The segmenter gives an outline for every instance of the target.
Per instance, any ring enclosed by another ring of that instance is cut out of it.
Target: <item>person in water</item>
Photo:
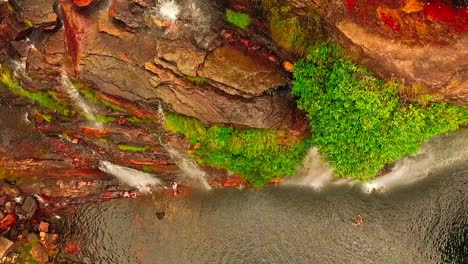
[[[178,185],[176,181],[172,181],[171,186],[173,190],[173,194],[175,197],[178,193]]]
[[[359,226],[363,225],[364,222],[363,219],[360,215],[356,215],[354,219],[355,223],[352,224],[355,226]]]

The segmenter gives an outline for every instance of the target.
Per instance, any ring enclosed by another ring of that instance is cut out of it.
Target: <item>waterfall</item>
[[[412,156],[408,156],[398,161],[390,172],[377,178],[370,182],[362,184],[362,187],[365,192],[380,191],[388,190],[392,188],[411,184],[428,176],[438,170],[446,168],[460,162],[468,161],[468,129],[462,129],[449,135],[441,135],[434,138],[422,146],[418,154]]]
[[[454,164],[468,160],[468,129],[462,129],[449,135],[441,135],[433,138],[423,145],[420,150],[416,155],[407,156],[396,162],[392,170],[388,173],[378,177],[374,180],[365,183],[361,183],[348,179],[333,180],[332,169],[329,165],[322,161],[318,149],[314,147],[310,150],[303,163],[298,169],[296,175],[285,180],[283,184],[288,185],[298,185],[310,187],[318,189],[331,185],[337,185],[360,186],[364,192],[370,193],[374,191],[382,192],[396,187],[409,185],[428,176],[439,169],[443,169]]]
[[[178,167],[183,173],[184,176],[188,176],[189,180],[194,180],[200,183],[203,188],[208,190],[212,188],[209,186],[207,179],[207,175],[194,160],[187,156],[181,153],[174,148],[168,143],[164,143],[159,135],[158,137],[160,143],[174,161]],[[160,103],[158,106],[158,114],[160,117],[162,123],[164,123],[166,119],[163,108]]]
[[[315,189],[319,189],[323,187],[327,184],[331,182],[332,178],[332,169],[329,165],[324,162],[320,156],[318,149],[314,147],[309,152],[304,160],[303,164],[299,167],[295,176],[285,180],[284,184],[289,185],[299,185],[311,187]]]
[[[95,114],[95,110],[87,104],[83,97],[80,94],[77,89],[69,79],[66,73],[62,73],[62,86],[64,90],[68,95],[75,105],[77,107],[82,111],[86,118],[93,120],[95,120],[96,115]],[[102,128],[103,124],[102,123],[98,121],[94,121],[94,125],[99,128]]]
[[[167,0],[160,2],[159,11],[159,15],[164,19],[166,19],[172,21],[176,20],[178,18],[180,11],[179,5],[173,0]]]
[[[149,186],[158,186],[162,185],[160,180],[154,176],[154,175],[137,170],[130,168],[114,164],[108,161],[100,161],[99,168],[101,171],[114,176],[120,181],[132,187],[138,188],[140,192],[147,192],[146,187]]]

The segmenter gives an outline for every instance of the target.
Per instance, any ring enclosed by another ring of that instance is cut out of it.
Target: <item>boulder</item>
[[[122,22],[131,29],[136,29],[145,26],[144,7],[132,1],[126,0],[112,0],[112,2],[109,11],[109,16],[113,17],[113,18]]]
[[[191,76],[197,76],[197,70],[204,61],[206,54],[205,52],[200,50],[192,44],[191,40],[178,39],[174,40],[170,39],[162,39],[157,42],[156,49],[159,58],[161,58],[167,61],[175,63],[178,70],[183,74]]]
[[[50,30],[55,28],[57,24],[57,15],[54,10],[54,5],[57,0],[18,0],[14,2],[21,8],[24,19],[23,21],[27,27],[33,27]]]
[[[38,230],[41,232],[46,232],[47,234],[49,227],[49,223],[41,221],[39,225]]]
[[[1,236],[0,237],[0,259],[6,256],[8,253],[12,248],[14,243],[11,241]]]
[[[17,221],[17,216],[13,213],[8,213],[4,218],[0,220],[0,231],[3,232],[9,229],[13,226],[14,226]]]
[[[287,85],[287,79],[281,75],[276,65],[254,54],[247,53],[244,47],[239,47],[232,45],[228,45],[217,49],[208,55],[203,66],[201,66],[198,72],[199,76],[212,80],[223,85],[217,86],[225,92],[234,95],[239,95],[245,97],[259,96],[270,90]]]
[[[28,218],[28,219],[33,217],[39,208],[37,201],[31,196],[27,196],[22,205],[21,208],[24,212],[25,213],[25,217]]]
[[[47,253],[44,247],[39,243],[37,243],[37,244],[33,246],[30,252],[31,256],[38,262],[41,264],[45,264],[48,263],[49,258]]]

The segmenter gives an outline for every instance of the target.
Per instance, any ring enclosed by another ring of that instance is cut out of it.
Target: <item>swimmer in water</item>
[[[355,223],[352,223],[352,225],[356,226],[360,226],[364,224],[363,218],[359,215],[356,215],[354,219]]]

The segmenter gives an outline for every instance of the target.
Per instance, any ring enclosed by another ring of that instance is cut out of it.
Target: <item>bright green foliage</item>
[[[70,115],[70,111],[67,106],[58,99],[53,92],[30,91],[21,87],[16,80],[12,76],[10,71],[3,68],[0,77],[0,83],[2,83],[14,94],[19,96],[26,97],[31,99],[40,105],[44,107],[58,112],[66,116]]]
[[[226,9],[226,18],[228,22],[235,25],[240,28],[245,29],[249,26],[251,22],[251,18],[246,14],[241,12],[237,12],[230,9]]]
[[[186,79],[194,84],[198,86],[201,86],[208,83],[208,80],[206,78],[199,76],[187,76]]]
[[[238,130],[228,127],[214,126],[206,127],[202,123],[195,119],[173,114],[168,114],[165,125],[168,130],[185,135],[192,145],[200,142],[200,148],[194,150],[193,155],[199,162],[222,168],[226,168],[245,177],[250,183],[256,187],[262,187],[272,179],[276,177],[281,177],[294,174],[297,166],[303,159],[310,146],[309,141],[299,141],[296,139],[290,139],[290,142],[285,145],[279,143],[278,138],[285,136],[285,132],[270,130],[253,129],[245,130]]]
[[[393,162],[408,154],[415,154],[419,149],[421,144],[434,135],[455,130],[462,124],[466,124],[468,120],[467,108],[443,103],[431,103],[424,106],[417,103],[403,105],[399,102],[398,91],[398,83],[386,83],[374,76],[364,68],[356,65],[350,60],[343,57],[338,47],[330,44],[324,44],[315,49],[307,58],[296,63],[294,72],[295,82],[292,92],[299,97],[298,106],[307,112],[310,119],[313,132],[312,140],[319,148],[322,154],[334,168],[335,174],[340,177],[350,176],[360,180],[368,180],[373,178],[385,165]]]
[[[152,119],[148,117],[143,118],[143,119],[135,117],[136,116],[132,116],[132,117],[127,118],[128,121],[132,123],[139,124],[143,123],[146,124],[150,124],[152,123]]]
[[[118,148],[123,151],[128,151],[139,152],[148,150],[150,148],[147,146],[140,146],[124,145],[118,145]]]

